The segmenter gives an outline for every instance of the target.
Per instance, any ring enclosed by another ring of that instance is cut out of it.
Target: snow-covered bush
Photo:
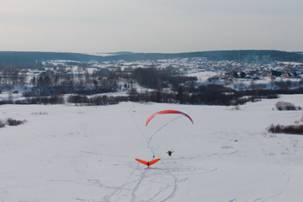
[[[293,104],[289,102],[287,102],[279,101],[281,102],[277,102],[276,105],[277,110],[283,111],[286,110],[301,110],[301,107],[297,106],[296,106]]]

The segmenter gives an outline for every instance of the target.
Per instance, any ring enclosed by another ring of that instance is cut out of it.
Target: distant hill
[[[299,52],[291,52],[272,50],[228,50],[224,51],[208,51],[196,52],[174,53],[142,53],[122,52],[118,52],[111,55],[102,56],[76,53],[43,52],[24,52],[4,51],[0,51],[0,68],[7,67],[20,67],[25,68],[38,67],[42,61],[53,60],[69,60],[82,62],[95,61],[109,61],[124,60],[128,61],[141,60],[172,59],[177,58],[186,58],[203,57],[209,60],[229,60],[250,62],[259,63],[266,63],[276,61],[303,62],[303,54]]]
[[[100,56],[96,56],[83,54],[75,53],[69,53],[47,52],[22,52],[4,51],[0,51],[0,67],[7,66],[28,68],[39,65],[40,62],[50,60],[63,60],[84,61],[97,60],[101,57]]]
[[[165,59],[182,58],[186,58],[203,57],[209,60],[227,60],[242,61],[251,62],[264,63],[275,61],[286,61],[299,62],[303,62],[303,57],[302,53],[295,52],[291,52],[272,50],[228,50],[224,51],[210,51],[196,52],[174,53],[136,53],[116,54],[110,56],[104,57],[108,60],[146,60]]]

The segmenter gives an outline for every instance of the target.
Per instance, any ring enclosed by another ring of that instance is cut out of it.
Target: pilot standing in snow
[[[175,151],[170,150],[166,152],[168,153],[167,154],[171,157],[174,152]]]

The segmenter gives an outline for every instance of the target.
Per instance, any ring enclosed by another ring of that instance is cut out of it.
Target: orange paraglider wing
[[[155,116],[165,114],[178,114],[182,115],[186,117],[193,123],[193,119],[187,114],[183,112],[176,110],[164,110],[157,112],[148,117],[146,121],[145,126],[147,126]]]

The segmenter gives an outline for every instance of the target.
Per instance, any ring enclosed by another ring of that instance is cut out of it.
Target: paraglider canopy
[[[155,113],[148,117],[146,121],[145,126],[147,126],[155,117],[155,116],[159,115],[170,114],[179,114],[184,116],[188,118],[192,123],[193,125],[193,119],[187,114],[183,112],[177,110],[173,110],[169,109],[167,110],[163,110]]]

